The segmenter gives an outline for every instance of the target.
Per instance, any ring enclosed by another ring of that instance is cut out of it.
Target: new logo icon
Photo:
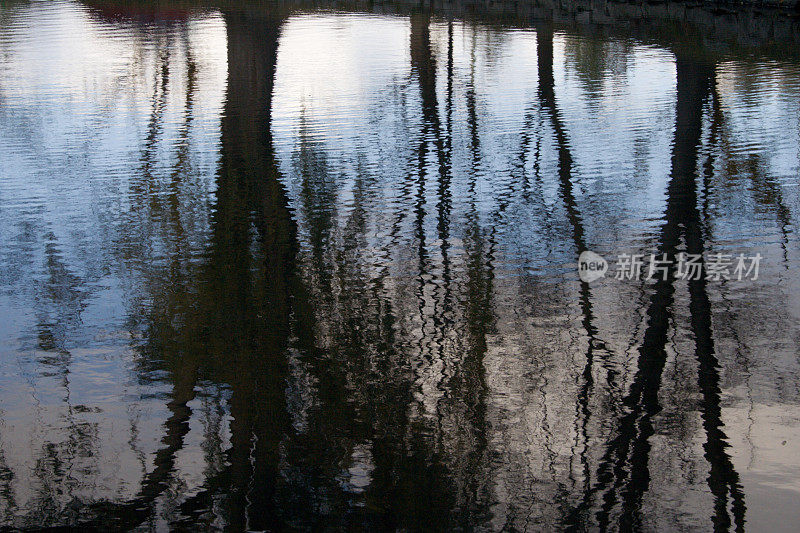
[[[580,279],[585,282],[590,283],[596,280],[604,277],[608,269],[608,263],[603,257],[596,253],[589,251],[585,251],[580,254],[578,262],[578,270]]]

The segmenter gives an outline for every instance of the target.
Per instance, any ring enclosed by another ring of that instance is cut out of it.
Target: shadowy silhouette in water
[[[589,520],[588,513],[596,493],[602,493],[602,503],[595,516],[601,530],[609,529],[614,519],[621,530],[635,530],[643,527],[641,514],[642,498],[650,486],[649,453],[651,448],[650,439],[654,434],[653,418],[661,409],[658,397],[667,356],[668,335],[673,314],[676,273],[672,267],[665,277],[657,277],[647,311],[647,326],[639,352],[637,371],[623,403],[626,411],[618,421],[617,436],[611,440],[598,468],[595,485],[587,488],[583,503],[569,513],[569,529],[582,529]],[[702,140],[703,105],[710,96],[714,75],[714,65],[678,49],[676,53],[677,88],[676,125],[666,209],[657,253],[675,264],[683,242],[687,254],[703,254],[705,250],[697,193],[698,150]],[[732,524],[737,531],[743,531],[745,506],[739,478],[726,451],[726,437],[722,429],[720,405],[719,366],[714,350],[710,303],[703,269],[699,279],[689,281],[691,327],[695,342],[695,356],[698,362],[698,384],[702,394],[702,419],[706,436],[705,457],[710,466],[708,485],[715,499],[713,522],[715,531],[728,531]],[[728,496],[733,503],[729,510]]]

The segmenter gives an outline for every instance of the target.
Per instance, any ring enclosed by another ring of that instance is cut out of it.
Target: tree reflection
[[[161,447],[154,456],[155,468],[146,475],[136,498],[122,505],[97,504],[94,511],[103,517],[85,524],[130,528],[152,517],[158,499],[166,496],[173,481],[178,453],[184,448],[192,412],[189,404],[196,396],[200,378],[230,386],[231,446],[225,453],[225,466],[206,481],[205,489],[181,505],[186,516],[202,521],[207,503],[224,493],[224,519],[231,529],[268,529],[281,522],[275,500],[279,481],[280,445],[289,428],[285,397],[287,371],[286,354],[292,316],[303,317],[303,300],[295,281],[293,263],[296,251],[295,228],[288,211],[286,197],[278,176],[269,127],[272,88],[281,18],[230,13],[225,16],[228,33],[228,96],[222,123],[222,150],[209,247],[200,266],[174,264],[169,268],[171,285],[157,294],[142,352],[151,365],[163,364],[171,375],[172,389]],[[178,231],[180,224],[174,213],[175,189],[182,171],[178,168],[172,173],[172,219]],[[191,61],[188,78],[191,89],[193,78]],[[148,163],[145,159],[143,176],[146,184]],[[187,92],[187,107],[191,107],[191,90]],[[182,254],[171,254],[174,261]],[[167,71],[163,66],[163,84]]]
[[[554,36],[552,27],[541,23],[537,28],[537,48],[538,96],[543,110],[548,114],[554,131],[558,158],[558,179],[560,195],[565,206],[567,218],[570,224],[572,241],[576,254],[588,250],[585,236],[584,223],[573,190],[574,185],[572,175],[574,163],[565,126],[562,121],[556,101],[553,68],[553,46]],[[587,337],[584,367],[580,374],[581,386],[578,392],[577,405],[576,433],[581,442],[580,458],[584,487],[590,487],[592,480],[588,458],[590,442],[588,431],[589,419],[592,415],[590,407],[590,397],[594,388],[597,359],[606,371],[605,380],[615,390],[616,372],[608,364],[609,349],[599,335],[599,331],[595,325],[595,315],[589,283],[580,281],[580,305],[582,316],[581,324]],[[609,394],[616,396],[617,391],[609,390]]]
[[[635,376],[623,403],[627,411],[619,420],[618,435],[611,440],[598,469],[596,486],[589,491],[583,505],[584,511],[594,492],[602,492],[602,504],[596,516],[600,529],[607,529],[615,516],[624,530],[642,528],[642,498],[650,483],[649,455],[654,428],[653,417],[662,409],[659,399],[662,375],[667,358],[668,334],[672,320],[676,277],[671,268],[667,276],[656,280],[647,310],[647,327],[639,352]],[[710,93],[714,75],[714,65],[693,58],[684,52],[677,52],[677,88],[676,125],[666,209],[657,253],[675,263],[683,240],[687,254],[705,253],[696,181],[699,147],[701,143],[703,107]],[[715,530],[728,530],[731,525],[727,497],[731,497],[734,522],[737,530],[743,530],[745,506],[739,479],[726,452],[726,436],[722,430],[718,362],[715,356],[711,320],[711,309],[706,288],[705,271],[698,280],[689,281],[691,326],[695,341],[695,355],[698,361],[698,383],[703,396],[702,410],[703,426],[706,432],[705,457],[711,467],[708,483],[715,500],[713,520]]]

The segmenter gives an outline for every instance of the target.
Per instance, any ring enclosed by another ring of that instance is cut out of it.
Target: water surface
[[[92,526],[105,528],[271,530],[290,528],[546,530],[792,530],[800,515],[800,248],[796,229],[800,206],[800,52],[794,43],[733,44],[680,29],[478,17],[429,10],[214,7],[132,8],[98,2],[34,1],[0,4],[0,527]],[[758,279],[687,281],[672,273],[658,281],[612,279],[617,255],[685,253],[762,255]],[[575,262],[585,249],[613,261],[606,280],[580,282]]]

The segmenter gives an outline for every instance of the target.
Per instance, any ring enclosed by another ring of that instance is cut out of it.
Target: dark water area
[[[103,3],[60,1],[0,2],[0,528],[277,531],[288,529],[582,531],[795,531],[800,517],[800,345],[800,46],[769,24],[763,35],[718,21],[728,37],[670,19],[646,24],[567,16],[541,17],[423,9],[270,4]],[[700,275],[615,276],[621,256],[678,258],[704,256]],[[758,273],[714,275],[713,257],[760,257]],[[588,283],[579,277],[577,261],[585,250],[609,260],[606,277]]]

